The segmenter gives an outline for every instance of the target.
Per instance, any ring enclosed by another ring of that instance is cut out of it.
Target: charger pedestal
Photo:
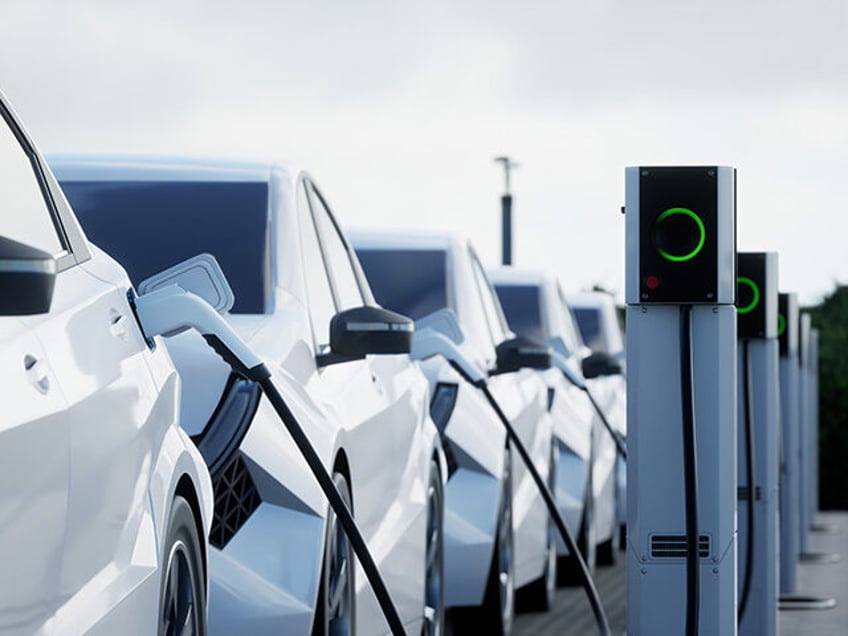
[[[780,530],[780,596],[794,594],[797,590],[797,565],[799,558],[799,473],[800,434],[798,422],[799,416],[798,307],[796,294],[781,293],[779,297],[779,327],[780,357],[779,364],[781,417]]]
[[[778,633],[779,529],[779,475],[780,415],[778,318],[778,255],[774,252],[745,252],[738,255],[737,311],[738,315],[738,503],[737,507],[739,592],[741,617],[738,634],[746,636],[774,636]],[[752,486],[754,495],[752,553],[749,593],[742,608],[749,538],[749,494]],[[747,416],[752,422],[754,485],[748,483]]]
[[[633,634],[682,634],[686,613],[685,505],[680,376],[680,307],[674,306],[627,307],[628,426],[628,561],[627,632]],[[734,306],[697,306],[692,309],[693,358],[696,417],[701,542],[700,577],[700,634],[736,634],[736,403],[736,315]]]
[[[809,551],[809,545],[808,536],[813,517],[812,476],[812,460],[813,432],[811,406],[810,367],[811,323],[809,312],[800,314],[799,347],[799,451],[799,556],[802,560]]]

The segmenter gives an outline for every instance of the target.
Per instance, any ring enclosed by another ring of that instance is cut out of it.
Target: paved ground
[[[548,613],[520,613],[516,618],[514,633],[520,636],[583,636],[597,634],[598,630],[586,595],[582,587],[558,588],[554,608]],[[625,556],[623,552],[617,552],[617,563],[613,566],[597,567],[595,581],[613,634],[622,634],[626,626],[626,583]]]
[[[832,533],[815,532],[810,534],[810,550],[814,552],[837,553],[842,556],[837,564],[818,565],[803,563],[799,566],[798,593],[835,598],[838,604],[834,609],[814,611],[781,611],[780,618],[780,636],[848,636],[848,512],[821,512],[816,520],[819,524],[832,526]],[[515,633],[521,636],[580,636],[597,634],[591,610],[582,587],[558,589],[555,608],[548,613],[527,613],[517,615]],[[607,613],[613,634],[622,634],[626,627],[626,580],[623,553],[619,553],[617,565],[609,567],[599,567],[596,576],[596,583]]]
[[[798,573],[798,594],[835,598],[837,605],[834,609],[814,611],[780,611],[780,636],[843,636],[848,634],[848,512],[820,512],[816,520],[819,524],[833,526],[833,531],[828,533],[816,532],[810,534],[810,552],[837,553],[841,558],[837,564],[813,564],[801,563]]]

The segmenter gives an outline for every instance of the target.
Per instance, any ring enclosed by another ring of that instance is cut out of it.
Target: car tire
[[[511,453],[508,446],[505,451],[503,483],[499,508],[497,532],[483,603],[479,606],[457,608],[453,609],[453,634],[485,634],[495,636],[507,636],[511,634],[514,620],[515,601],[514,580],[514,537],[512,511],[512,472]]]
[[[312,631],[312,636],[347,636],[355,633],[355,605],[354,558],[352,546],[332,508],[328,508],[325,537],[318,594]],[[348,508],[352,513],[352,499],[347,479],[341,472],[333,472],[333,483]]]
[[[159,636],[205,636],[207,629],[206,590],[203,554],[203,545],[199,536],[191,507],[185,498],[177,494],[173,500],[164,543],[162,577],[160,585],[160,595],[158,629]]]
[[[422,628],[422,636],[443,636],[445,632],[444,579],[444,536],[443,532],[444,512],[444,499],[443,486],[438,464],[434,459],[431,463],[428,491],[425,562],[425,585],[424,624]]]
[[[541,577],[531,582],[517,592],[517,608],[521,611],[532,611],[536,612],[547,611],[552,607],[558,581],[557,572],[558,561],[557,552],[557,532],[552,515],[548,514],[546,534],[546,559],[545,568]],[[556,480],[556,461],[554,447],[551,452],[548,486],[551,492],[555,494]]]
[[[615,532],[614,536],[598,545],[597,547],[596,560],[597,564],[603,566],[610,566],[616,564],[616,541]]]

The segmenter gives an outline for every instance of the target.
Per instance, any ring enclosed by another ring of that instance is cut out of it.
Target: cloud
[[[491,263],[499,258],[498,198],[503,177],[491,158],[506,152],[522,163],[515,176],[517,262],[553,269],[571,289],[600,283],[621,291],[623,284],[623,169],[626,165],[668,163],[723,163],[739,167],[739,246],[780,249],[782,279],[811,299],[848,274],[837,242],[848,230],[844,214],[848,97],[848,48],[843,45],[848,6],[841,2],[718,1],[707,4],[612,0],[572,3],[539,0],[534,2],[301,2],[193,0],[120,3],[103,0],[70,3],[6,0],[0,32],[0,83],[44,150],[265,156],[298,160],[318,178],[343,224],[425,226],[455,229],[474,238],[484,259]]]

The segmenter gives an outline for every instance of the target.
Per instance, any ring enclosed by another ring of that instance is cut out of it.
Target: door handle
[[[127,325],[127,321],[124,315],[119,313],[117,310],[113,309],[110,312],[110,331],[111,335],[125,341],[128,336]]]
[[[45,394],[49,391],[50,386],[48,374],[48,365],[44,362],[27,353],[24,359],[24,366],[27,379],[40,393]]]

